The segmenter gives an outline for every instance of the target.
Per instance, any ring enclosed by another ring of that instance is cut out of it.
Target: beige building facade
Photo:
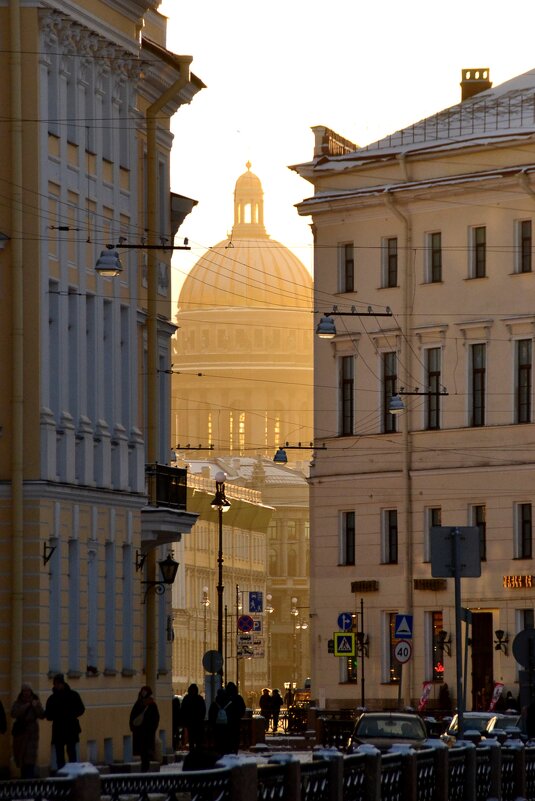
[[[315,443],[317,447],[311,478],[312,691],[322,706],[418,704],[425,682],[431,682],[430,706],[439,705],[440,688],[447,684],[452,697],[457,696],[456,653],[466,654],[467,708],[487,709],[496,682],[518,696],[520,667],[511,652],[517,633],[534,625],[533,512],[534,501],[533,412],[533,223],[535,219],[535,128],[532,115],[535,73],[529,72],[493,89],[486,70],[463,70],[463,102],[373,144],[360,148],[325,128],[315,128],[314,160],[294,168],[314,186],[314,194],[299,205],[300,213],[312,216],[315,233],[315,293],[323,301],[315,306],[336,326],[332,338],[315,340]],[[477,527],[482,576],[461,579],[461,603],[472,614],[469,630],[455,616],[453,579],[432,574],[430,528],[435,527]],[[362,642],[357,664],[329,653],[329,643],[340,630],[339,617],[347,611]],[[412,628],[412,656],[404,665],[395,657],[400,625]],[[397,394],[404,407],[400,414],[390,414],[390,401]]]
[[[170,745],[171,653],[164,633],[171,593],[155,598],[148,567],[167,553],[167,543],[190,531],[196,516],[186,511],[185,473],[160,473],[169,458],[170,378],[157,369],[170,363],[170,254],[139,247],[170,242],[193,201],[171,194],[169,182],[170,116],[204,86],[190,71],[191,57],[177,57],[165,48],[165,19],[150,0],[88,0],[30,3],[14,1],[0,7],[2,83],[0,97],[10,124],[3,127],[1,171],[4,201],[0,210],[2,321],[2,436],[0,440],[0,606],[0,697],[8,713],[23,681],[29,681],[45,703],[54,674],[61,671],[86,704],[78,755],[82,761],[109,762],[133,756],[128,714],[140,688],[154,674],[154,692],[161,706],[160,736],[164,752]],[[119,254],[124,268],[114,279],[96,274],[95,265],[102,251],[115,260]],[[52,766],[49,722],[42,722],[38,766],[43,773]],[[0,765],[9,766],[11,737],[0,738]]]
[[[234,196],[234,223],[230,235],[207,252],[192,269],[180,291],[174,354],[172,415],[177,464],[187,466],[191,480],[212,480],[219,469],[224,471],[229,493],[257,493],[259,502],[271,510],[261,530],[261,563],[249,558],[243,564],[236,544],[255,541],[259,531],[251,528],[250,516],[234,507],[224,516],[226,549],[224,567],[225,602],[229,611],[228,660],[236,653],[235,592],[262,591],[265,607],[274,610],[263,615],[261,656],[240,660],[238,678],[249,703],[256,706],[262,686],[278,687],[283,692],[285,684],[303,684],[310,671],[308,636],[309,632],[308,557],[309,549],[308,474],[312,433],[312,278],[293,252],[268,236],[264,220],[264,195],[261,182],[247,162],[246,171],[236,181]],[[187,645],[187,621],[207,634],[201,641],[213,649],[216,630],[215,606],[217,525],[213,511],[206,518],[206,497],[195,491],[187,508],[201,515],[189,538],[183,542],[183,557],[188,575],[186,594],[174,608],[175,636],[183,645],[174,649],[174,688],[182,694],[191,678],[200,685],[205,681],[198,646]],[[288,441],[292,446],[286,450],[287,463],[273,463],[274,454]]]

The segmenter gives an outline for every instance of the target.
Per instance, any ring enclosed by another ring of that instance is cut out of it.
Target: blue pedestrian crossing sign
[[[249,613],[263,613],[263,595],[262,591],[249,591]]]
[[[395,639],[404,639],[408,640],[412,639],[413,623],[413,616],[408,614],[397,614],[395,620]]]
[[[352,632],[336,632],[333,634],[334,644],[334,656],[345,657],[355,656],[355,634]]]

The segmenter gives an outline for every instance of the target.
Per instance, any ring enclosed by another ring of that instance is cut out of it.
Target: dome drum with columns
[[[269,455],[274,447],[287,440],[306,442],[312,441],[312,348],[313,326],[311,276],[297,257],[285,246],[269,237],[264,226],[263,188],[259,179],[251,170],[248,162],[246,172],[237,179],[234,196],[234,224],[230,238],[223,240],[204,254],[188,275],[179,297],[177,319],[179,328],[173,358],[174,379],[173,392],[173,415],[176,443],[214,443],[214,453],[244,455],[254,453]]]

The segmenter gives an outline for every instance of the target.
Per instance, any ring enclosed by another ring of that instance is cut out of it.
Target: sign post
[[[433,526],[430,530],[431,560],[431,571],[433,577],[453,577],[455,594],[455,637],[456,671],[457,677],[456,686],[458,713],[458,729],[461,734],[463,730],[464,699],[463,690],[462,659],[461,643],[462,639],[461,622],[462,615],[461,602],[461,577],[479,577],[481,573],[481,563],[478,527],[451,527]]]

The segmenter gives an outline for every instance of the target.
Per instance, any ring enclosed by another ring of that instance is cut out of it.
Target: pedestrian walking
[[[53,681],[52,693],[47,700],[45,710],[45,718],[52,722],[52,743],[55,749],[56,765],[58,770],[65,765],[65,749],[69,762],[77,762],[77,747],[81,730],[78,718],[82,716],[85,711],[85,707],[79,694],[75,691],[65,682],[63,674],[55,674]]]
[[[213,740],[215,751],[220,755],[231,753],[231,730],[230,711],[231,702],[225,689],[219,688],[216,693],[216,697],[210,706],[209,711],[208,718]]]
[[[264,688],[260,697],[259,701],[260,713],[265,721],[265,730],[268,731],[269,729],[272,713],[272,699],[271,694],[268,688]]]
[[[150,761],[155,759],[155,737],[160,718],[158,707],[153,697],[151,688],[145,685],[139,690],[138,697],[131,710],[129,723],[133,736],[133,754],[141,757],[141,772],[148,772],[150,767]]]
[[[272,693],[271,699],[272,715],[272,729],[275,733],[278,729],[279,722],[280,710],[283,704],[283,699],[281,695],[279,690],[275,688]]]
[[[15,719],[12,727],[13,749],[13,755],[16,766],[20,769],[21,778],[34,778],[39,742],[39,725],[38,720],[45,718],[45,713],[38,696],[34,693],[30,684],[23,683],[19,694],[11,706],[11,717]]]
[[[206,703],[199,691],[198,684],[192,683],[188,688],[186,695],[182,698],[181,712],[182,724],[187,730],[189,750],[197,749],[203,747],[205,738]]]
[[[241,737],[241,721],[245,714],[246,706],[243,697],[239,694],[237,686],[234,682],[228,682],[226,686],[226,692],[230,704],[227,709],[227,713],[229,724],[229,745],[228,749],[229,753],[238,753]]]

